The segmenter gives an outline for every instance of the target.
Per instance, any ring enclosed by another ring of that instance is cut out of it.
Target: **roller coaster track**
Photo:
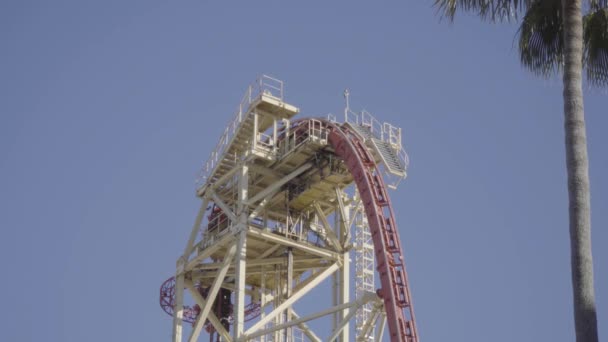
[[[381,174],[372,156],[361,137],[353,129],[325,121],[330,131],[329,142],[338,157],[342,158],[353,177],[364,205],[372,236],[377,264],[377,269],[382,287],[377,292],[384,302],[391,342],[417,342],[418,338],[404,260],[401,249],[399,236],[390,199]]]

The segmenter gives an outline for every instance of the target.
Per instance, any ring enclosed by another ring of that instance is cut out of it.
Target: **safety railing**
[[[332,114],[333,113],[328,113],[327,116],[327,120],[330,122],[335,123],[337,122],[337,118],[336,115]]]
[[[329,133],[325,126],[321,121],[314,119],[303,121],[291,128],[290,132],[287,136],[281,143],[281,158],[287,155],[298,147],[311,140],[327,140]]]
[[[410,162],[409,157],[407,153],[404,148],[401,147],[398,151],[398,156],[404,168],[404,170],[407,170]]]
[[[395,151],[404,169],[407,170],[409,163],[409,158],[405,150],[402,145],[402,133],[401,128],[394,126],[387,122],[381,123],[372,114],[365,110],[363,110],[359,113],[347,109],[345,112],[345,122],[355,125],[366,127],[372,136],[373,137],[382,141],[390,144]],[[333,117],[329,117],[331,121]]]
[[[258,133],[258,137],[256,143],[258,145],[267,149],[271,149],[275,146],[274,141],[272,136],[264,133]]]
[[[378,139],[384,142],[387,142],[396,147],[401,147],[401,129],[386,122],[382,123],[373,116],[370,112],[363,110],[359,113],[348,110],[345,113],[345,122],[366,127],[374,138]]]
[[[383,125],[383,131],[386,138],[386,141],[390,143],[392,145],[401,148],[401,128],[397,127],[385,122]]]
[[[361,115],[361,125],[367,127],[372,135],[376,138],[384,141],[384,134],[383,125],[370,113],[365,110],[362,110]]]
[[[258,78],[258,85],[259,89],[263,90],[264,95],[271,96],[282,100],[284,95],[284,86],[282,81],[272,77],[266,75],[262,75],[262,76]]]
[[[360,117],[359,113],[354,112],[349,109],[345,110],[345,122],[348,123],[359,125],[360,121]]]
[[[219,212],[216,216],[211,219],[207,224],[207,228],[203,230],[202,238],[201,249],[204,249],[214,244],[222,237],[230,232],[234,223],[223,213]]]
[[[252,113],[250,109],[251,104],[259,99],[262,95],[274,98],[283,102],[284,89],[283,82],[279,80],[266,75],[261,75],[258,79],[255,84],[249,86],[246,91],[232,119],[226,127],[216,146],[213,150],[209,158],[205,163],[199,173],[196,179],[196,185],[197,189],[204,185],[209,175],[213,173],[217,166],[224,157],[224,153],[227,148],[231,144],[234,137],[243,123]]]

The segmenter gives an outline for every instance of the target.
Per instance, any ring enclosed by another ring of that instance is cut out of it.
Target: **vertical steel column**
[[[281,303],[282,292],[281,279],[281,272],[278,265],[275,265],[275,299],[273,305],[273,312]],[[274,340],[272,341],[280,342],[281,338],[281,332],[278,330],[274,332]],[[274,319],[274,325],[276,326],[281,323],[281,315],[276,315]]]
[[[183,257],[180,257],[177,262],[176,280],[175,289],[175,294],[174,315],[173,323],[172,342],[182,342],[182,335],[183,303],[184,281],[185,276],[184,271],[185,261]]]
[[[275,156],[278,151],[277,149],[278,145],[278,122],[276,118],[274,118],[273,121],[273,134],[272,138],[273,146],[272,145],[273,152]]]
[[[287,265],[286,298],[288,299],[292,296],[293,282],[293,252],[290,246],[287,250]],[[286,333],[286,338],[287,342],[293,342],[293,328],[288,326]],[[286,322],[290,322],[292,319],[292,308],[288,307],[286,311]]]
[[[260,304],[261,308],[260,317],[263,318],[265,317],[266,293],[266,283],[265,285],[266,277],[265,268],[262,264],[261,269],[261,278],[260,299]],[[261,342],[265,342],[265,335],[261,336],[260,335],[259,341]]]
[[[245,203],[248,198],[248,165],[242,165],[239,173],[238,186],[238,205],[237,203],[238,212],[237,216],[238,222],[236,228],[237,248],[235,258],[236,277],[235,282],[234,326],[233,331],[233,340],[236,341],[243,336],[244,330],[244,323],[246,275],[246,244],[248,224],[248,208]]]
[[[342,267],[339,271],[340,283],[340,293],[339,304],[350,303],[350,254],[348,250],[343,253]],[[337,235],[339,235],[341,242],[343,237],[348,235],[346,231],[349,228],[345,222],[349,222],[350,216],[350,205],[344,205],[339,212],[339,231]],[[349,334],[350,326],[348,322],[344,324],[344,328],[342,332],[338,337],[338,341],[343,342],[349,342]],[[349,312],[349,308],[342,310],[340,316],[340,321],[343,321],[350,317]],[[342,248],[350,242],[345,241]],[[339,195],[342,195],[341,191]],[[338,201],[339,204],[342,201]]]
[[[259,118],[257,112],[254,112],[253,115],[254,120],[253,121],[253,134],[252,149],[254,150],[256,149],[259,138],[259,131],[258,133],[259,127]]]
[[[334,307],[344,303],[340,303],[341,296],[340,281],[340,274],[341,268],[337,272],[332,275],[332,303]],[[333,227],[336,231],[336,235],[338,236],[340,218],[339,220],[339,214],[340,208],[336,202],[336,208],[334,212],[334,227]],[[337,311],[332,314],[332,331],[335,331],[339,324],[339,311]]]

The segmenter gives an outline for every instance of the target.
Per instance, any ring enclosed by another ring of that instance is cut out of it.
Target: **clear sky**
[[[402,127],[411,162],[409,177],[392,196],[405,253],[421,339],[427,341],[573,341],[561,79],[541,80],[521,69],[514,44],[515,25],[488,25],[461,15],[453,26],[437,18],[431,1],[298,1],[244,1],[237,4],[218,1],[4,1],[0,3],[0,230],[1,293],[0,334],[1,341],[169,341],[172,320],[157,305],[159,284],[174,272],[175,262],[186,241],[200,201],[194,197],[194,176],[210,153],[247,85],[263,72],[285,80],[287,101],[302,108],[302,116],[325,116],[327,112],[340,113],[343,107],[342,91],[349,87],[353,108],[369,110],[381,119]],[[608,152],[608,92],[585,88],[585,104],[591,165],[593,244],[600,337],[608,338]]]

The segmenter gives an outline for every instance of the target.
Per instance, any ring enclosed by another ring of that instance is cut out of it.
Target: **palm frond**
[[[441,16],[453,21],[457,11],[460,11],[473,14],[478,16],[484,20],[493,21],[508,21],[517,18],[518,14],[522,14],[533,2],[533,0],[435,0],[434,5]],[[607,1],[605,0],[597,0],[600,1]]]
[[[519,36],[519,49],[521,62],[527,69],[540,76],[547,77],[561,69],[563,58],[563,42],[562,33],[563,31],[561,3],[559,0],[538,0],[531,5],[524,16],[518,32]]]
[[[592,11],[595,10],[608,7],[608,0],[589,0],[590,8],[591,6]]]
[[[584,16],[583,21],[584,30],[583,35],[584,42],[583,63],[586,70],[586,77],[590,84],[597,86],[608,86],[608,8],[602,8],[594,11]]]

